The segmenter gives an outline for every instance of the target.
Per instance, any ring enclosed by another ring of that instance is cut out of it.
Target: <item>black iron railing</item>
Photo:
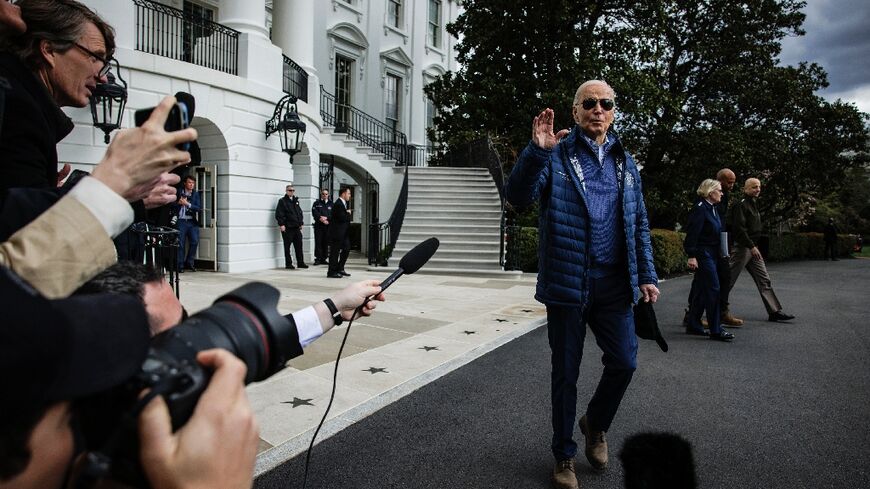
[[[384,223],[375,222],[370,224],[369,235],[368,262],[370,265],[381,266],[388,266],[388,259],[392,252],[398,239],[402,226],[407,207],[408,197],[408,165],[405,165],[403,181],[402,187],[395,206],[388,221]]]
[[[300,101],[308,102],[308,73],[300,66],[287,56],[283,55],[283,89],[284,93],[296,96]]]
[[[389,244],[390,229],[389,222],[382,223],[374,222],[369,225],[368,265],[377,266],[388,266],[388,259],[392,252],[392,248]]]
[[[405,134],[378,120],[354,106],[347,104],[338,103],[334,95],[327,92],[321,84],[321,115],[326,125],[333,126],[336,133],[344,133],[387,157],[396,161],[400,165],[405,165],[408,157],[407,144],[407,138]]]
[[[522,227],[514,225],[503,225],[502,230],[502,239],[504,251],[504,257],[501,264],[505,271],[514,270],[522,270],[521,255],[521,237]]]
[[[149,0],[132,0],[136,6],[136,50],[191,63],[235,75],[238,73],[238,31],[195,15]]]
[[[425,145],[423,146],[409,145],[409,154],[408,165],[413,166],[422,167],[429,166],[429,161],[438,154],[439,151],[437,146],[433,146]]]

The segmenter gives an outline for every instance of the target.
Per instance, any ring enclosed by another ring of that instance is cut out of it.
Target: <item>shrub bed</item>
[[[779,236],[770,236],[767,261],[779,261],[809,259],[823,259],[824,241],[822,233],[792,233]],[[687,257],[683,250],[684,233],[654,228],[651,233],[654,261],[657,273],[662,277],[688,272]],[[534,273],[538,271],[538,230],[533,227],[523,227],[519,233],[518,260],[519,268],[524,272]],[[855,238],[849,235],[838,235],[837,255],[842,257],[849,256]],[[513,257],[508,256],[508,264]]]

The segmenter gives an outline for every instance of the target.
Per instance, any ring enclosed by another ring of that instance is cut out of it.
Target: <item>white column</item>
[[[314,0],[273,0],[272,19],[272,40],[283,52],[288,57],[304,69],[308,74],[308,101],[299,101],[299,113],[308,126],[305,138],[307,155],[295,155],[293,164],[294,182],[299,196],[302,192],[309,210],[312,202],[319,197],[319,180],[320,138],[319,129],[320,91],[317,71],[314,67]],[[308,257],[313,247],[313,232],[311,227],[307,226],[304,236],[304,248]]]
[[[265,5],[265,0],[225,0],[221,5],[219,12],[219,23],[236,30],[240,32],[239,39],[239,76],[279,90],[282,85],[281,52],[279,48],[271,43],[265,23],[266,14]]]
[[[265,0],[226,0],[221,4],[219,12],[220,23],[243,33],[247,33],[268,39],[268,33],[265,23],[266,15],[265,4]]]
[[[314,0],[274,0],[273,5],[273,42],[282,49],[284,54],[311,73],[315,71],[313,66],[314,50],[313,44],[314,32]]]
[[[301,66],[309,75],[308,91],[309,95],[308,103],[319,111],[319,79],[314,64],[314,0],[273,0],[272,31],[273,43],[283,50],[283,54]]]

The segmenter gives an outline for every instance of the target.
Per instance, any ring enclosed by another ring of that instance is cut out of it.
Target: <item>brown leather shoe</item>
[[[722,323],[728,326],[735,327],[741,327],[745,322],[741,319],[734,317],[731,313],[726,311],[722,314],[721,319]]]
[[[575,473],[574,463],[573,459],[558,461],[555,466],[551,478],[551,482],[554,489],[579,489],[579,483]]]
[[[580,418],[579,425],[581,431],[585,437],[586,442],[585,447],[585,454],[587,459],[594,469],[599,470],[604,470],[608,462],[608,448],[604,431],[593,432],[589,429],[586,414]]]

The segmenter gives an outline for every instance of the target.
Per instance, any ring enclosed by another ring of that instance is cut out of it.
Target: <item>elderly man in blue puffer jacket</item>
[[[596,390],[579,422],[579,426],[586,439],[585,454],[591,465],[600,471],[606,467],[608,459],[605,437],[636,367],[637,342],[634,330],[632,305],[640,300],[656,302],[659,293],[653,261],[649,228],[638,169],[610,127],[614,119],[615,93],[606,82],[591,79],[577,89],[573,105],[575,128],[553,134],[553,110],[546,109],[533,119],[531,141],[521,154],[506,185],[507,200],[516,207],[523,207],[540,200],[538,283],[535,298],[547,306],[549,340],[552,366],[551,383],[553,436],[552,449],[556,462],[551,481],[556,488],[575,488],[579,486],[572,462],[578,448],[573,438],[577,398],[577,383],[587,323],[603,353],[604,370]]]

